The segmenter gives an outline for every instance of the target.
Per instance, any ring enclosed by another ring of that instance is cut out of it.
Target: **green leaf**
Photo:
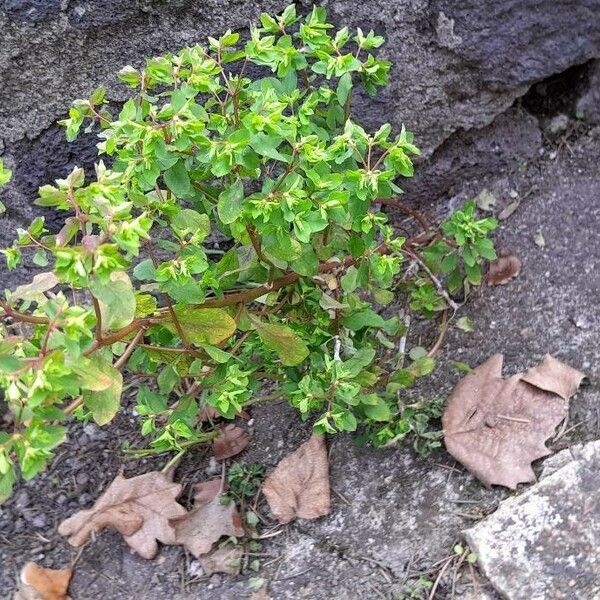
[[[317,274],[319,270],[319,261],[317,256],[313,249],[310,245],[303,245],[302,250],[302,255],[297,259],[290,262],[291,268],[297,273],[303,276],[313,276]]]
[[[167,395],[171,392],[180,380],[180,376],[174,366],[169,364],[163,368],[159,375],[157,379],[157,383],[159,387],[160,393]]]
[[[260,338],[266,347],[277,353],[284,365],[289,366],[294,366],[300,364],[308,356],[309,352],[308,348],[302,339],[290,328],[286,326],[267,323],[261,321],[253,315],[249,315],[251,321]]]
[[[424,356],[419,358],[412,363],[409,368],[410,372],[416,377],[422,377],[430,374],[434,370],[435,366],[435,359],[428,356]]]
[[[110,276],[110,281],[103,283],[97,280],[90,281],[90,291],[99,303],[103,330],[119,329],[129,324],[135,318],[136,302],[133,286],[129,277],[125,272],[113,272]]]
[[[192,194],[192,188],[189,176],[183,160],[180,160],[165,172],[163,177],[166,185],[178,198],[185,198]]]
[[[391,418],[391,412],[390,408],[386,402],[379,398],[377,404],[363,404],[362,406],[364,411],[368,418],[374,421],[389,421]]]
[[[232,358],[232,354],[228,352],[224,351],[217,347],[206,344],[202,344],[201,346],[206,353],[216,362],[222,364],[226,363]]]
[[[111,421],[118,411],[120,403],[123,385],[123,379],[122,374],[109,363],[105,361],[98,360],[95,366],[111,379],[111,385],[107,388],[100,391],[84,390],[82,395],[85,406],[89,409],[95,422],[99,425],[105,425]]]
[[[371,363],[375,357],[375,350],[368,348],[361,348],[355,353],[353,357],[343,363],[343,372],[349,377],[355,377],[359,375],[360,371]]]
[[[340,77],[338,84],[336,93],[338,101],[340,105],[344,106],[352,88],[352,77],[350,73],[346,73]]]
[[[7,373],[14,373],[22,368],[27,364],[20,360],[16,356],[8,355],[0,355],[0,372]]]
[[[183,305],[178,305],[174,307],[175,314],[188,340],[194,344],[201,345],[205,344],[216,345],[228,339],[235,333],[236,327],[236,322],[223,308],[193,308]],[[165,325],[172,333],[178,334],[175,324],[171,321],[167,321]]]
[[[10,181],[12,177],[12,171],[6,167],[5,168],[4,163],[2,159],[0,159],[0,186],[4,185]]]
[[[463,316],[456,321],[455,326],[459,329],[466,332],[470,332],[474,331],[474,327],[472,322],[468,317],[464,316]]]
[[[70,366],[71,370],[78,376],[78,382],[82,389],[96,392],[105,390],[115,383],[113,382],[118,379],[118,370],[107,364],[104,360],[100,359],[96,354],[92,360],[84,357],[80,357],[77,362]]]
[[[136,265],[133,270],[133,275],[136,279],[144,281],[147,280],[155,280],[156,276],[156,272],[153,264],[151,259],[145,259]]]
[[[349,329],[353,331],[358,331],[366,327],[384,328],[385,320],[378,314],[371,309],[366,308],[355,312],[347,316],[342,319],[342,324]]]
[[[217,210],[220,220],[225,224],[230,224],[236,221],[240,215],[243,209],[244,189],[241,179],[235,179],[237,180],[219,195]]]
[[[199,243],[205,239],[210,233],[210,219],[207,214],[203,214],[191,209],[184,208],[175,215],[171,221],[171,225],[174,231],[181,237],[191,233],[194,237],[195,241]]]

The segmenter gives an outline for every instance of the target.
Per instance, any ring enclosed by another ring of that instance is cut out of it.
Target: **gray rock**
[[[588,82],[586,91],[582,95],[577,102],[576,107],[576,112],[577,116],[593,124],[600,124],[600,60],[596,60],[590,69]]]
[[[540,482],[520,495],[505,500],[495,513],[465,532],[465,536],[471,548],[477,555],[480,568],[502,595],[511,600],[585,599],[598,598],[600,594],[600,440],[556,454]]]
[[[397,126],[404,122],[414,131],[426,157],[456,131],[485,127],[510,106],[533,82],[600,55],[600,21],[595,16],[600,0],[557,0],[548,11],[546,0],[505,0],[493,3],[470,0],[458,3],[451,0],[378,0],[366,3],[334,0],[328,3],[332,21],[382,32],[389,39],[381,54],[394,63],[390,86],[374,99],[356,98],[357,114],[372,128],[387,119]],[[68,146],[54,123],[67,112],[71,100],[88,95],[97,85],[106,85],[111,101],[124,101],[128,92],[114,75],[125,64],[141,65],[146,58],[198,42],[227,29],[243,29],[263,11],[279,12],[290,0],[208,0],[203,2],[144,0],[75,0],[68,2],[32,0],[10,0],[0,12],[0,70],[3,84],[0,90],[0,142],[5,145],[5,160],[16,169],[11,192],[2,195],[9,212],[0,222],[0,239],[7,242],[16,226],[31,219],[31,201],[38,186],[64,174],[74,162],[90,166],[95,156],[93,135]],[[300,7],[304,13],[313,2],[305,0]]]
[[[45,527],[46,527],[47,521],[46,517],[41,514],[36,516],[31,520],[31,523],[34,528],[41,529]]]
[[[424,199],[435,199],[441,196],[455,193],[468,180],[475,179],[482,173],[496,173],[536,157],[542,142],[542,137],[537,119],[522,109],[511,108],[498,117],[489,125],[481,129],[458,132],[437,149],[429,162],[417,169],[415,177],[402,186],[411,198]]]

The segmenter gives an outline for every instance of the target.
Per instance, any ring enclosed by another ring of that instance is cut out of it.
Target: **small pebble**
[[[31,522],[32,526],[36,528],[41,529],[46,527],[46,517],[43,515],[37,515],[37,516],[33,518]]]
[[[24,490],[20,490],[15,496],[15,507],[18,509],[22,509],[26,507],[30,502],[30,498],[28,492]]]
[[[214,456],[211,456],[209,461],[209,465],[205,470],[206,474],[209,475],[215,475],[221,472],[221,467],[219,463],[217,461]]]
[[[78,502],[80,506],[85,506],[91,503],[92,499],[91,495],[86,493],[84,493],[79,496],[78,501]]]
[[[192,560],[189,564],[187,571],[190,577],[200,577],[204,576],[204,571],[201,565],[198,560]]]
[[[81,486],[82,486],[86,485],[89,481],[89,476],[86,472],[81,472],[76,475],[76,483]]]

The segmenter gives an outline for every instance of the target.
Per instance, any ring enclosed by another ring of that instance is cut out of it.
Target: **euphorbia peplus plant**
[[[432,370],[433,359],[422,351],[404,359],[405,322],[396,315],[386,319],[376,309],[395,300],[427,318],[446,313],[457,306],[442,285],[447,273],[450,293],[481,281],[481,262],[496,255],[486,235],[496,225],[492,219],[476,220],[472,203],[437,230],[394,198],[401,193],[396,179],[413,175],[411,156],[419,152],[405,128],[394,136],[389,123],[370,134],[351,117],[352,91],[359,84],[371,95],[388,81],[389,64],[370,53],[384,43],[383,37],[343,28],[334,33],[322,7],[300,19],[291,5],[278,17],[261,15],[261,25],[242,46],[237,32],[148,61],[143,71],[126,66],[118,77],[136,90],[115,119],[107,110],[103,88],[74,103],[64,124],[69,141],[76,138],[82,125],[100,128],[98,149],[109,159],[96,165],[96,179],[88,183],[78,167],[64,179],[40,189],[37,204],[68,213],[63,229],[51,234],[40,216],[4,252],[10,270],[20,264],[23,254],[45,269],[30,284],[7,292],[0,306],[0,384],[11,416],[0,435],[0,497],[7,497],[16,478],[16,465],[27,480],[40,471],[66,436],[65,421],[72,415],[106,425],[120,409],[124,369],[139,382],[136,409],[144,435],[149,437],[147,452],[179,451],[215,437],[214,414],[230,419],[255,400],[265,379],[323,433],[361,429],[377,445],[392,443],[412,432],[424,436],[431,409],[402,403],[401,390]],[[425,231],[411,238],[397,237],[378,206],[393,203],[419,220]]]

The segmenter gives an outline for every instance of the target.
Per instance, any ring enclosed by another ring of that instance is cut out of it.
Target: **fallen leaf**
[[[14,596],[14,600],[70,600],[67,591],[72,575],[72,569],[64,569],[56,570],[42,567],[33,562],[27,562],[23,568],[20,575],[21,582],[22,584]]]
[[[458,319],[455,324],[456,327],[465,332],[474,332],[474,327],[473,323],[468,317],[464,316]]]
[[[487,189],[483,189],[475,198],[474,200],[478,208],[485,211],[491,211],[493,206],[496,204],[497,200],[495,196]]]
[[[514,278],[518,276],[521,270],[522,262],[515,256],[511,255],[509,256],[502,256],[490,263],[486,279],[489,286],[490,285],[503,285],[509,282]]]
[[[223,536],[242,537],[245,533],[240,516],[234,503],[223,504],[221,500],[221,483],[218,479],[201,483],[196,488],[194,499],[194,509],[184,516],[169,520],[175,531],[175,541],[171,543],[184,545],[196,558],[209,552],[214,544]]]
[[[442,420],[446,449],[460,462],[486,485],[502,485],[515,490],[518,483],[535,481],[535,475],[531,467],[532,461],[552,453],[544,444],[568,413],[568,395],[574,391],[581,380],[582,374],[554,359],[545,358],[542,364],[524,374],[518,374],[506,379],[502,378],[503,355],[497,353],[475,369],[458,383],[448,401]],[[537,387],[538,383],[546,389]]]
[[[227,424],[221,428],[219,435],[213,442],[213,454],[217,460],[224,460],[234,456],[243,451],[250,441],[250,433],[244,429],[233,424]]]
[[[206,421],[213,420],[221,416],[219,412],[213,407],[209,405],[201,407],[198,413],[197,420],[198,423],[202,423]]]
[[[265,480],[262,490],[273,513],[280,523],[287,523],[297,518],[313,519],[326,515],[330,512],[330,495],[329,468],[327,450],[324,436],[314,434],[294,452],[282,459],[275,469]]]
[[[583,372],[579,371],[560,361],[547,353],[540,364],[530,369],[522,376],[522,380],[541,389],[558,395],[567,400],[574,395],[585,376]]]
[[[271,596],[270,596],[268,591],[268,587],[266,585],[260,588],[260,590],[255,592],[250,596],[249,600],[271,600]]]
[[[68,536],[68,542],[74,546],[81,546],[87,541],[91,534],[107,527],[113,528],[123,535],[126,543],[144,558],[153,558],[158,550],[157,540],[166,544],[175,544],[175,531],[168,520],[187,514],[185,508],[175,501],[181,490],[181,485],[172,481],[172,473],[151,472],[146,474],[128,479],[118,475],[91,509],[80,511],[60,524],[58,531],[62,536]]]
[[[242,546],[227,546],[222,548],[218,548],[208,554],[198,557],[198,559],[204,571],[205,575],[209,576],[217,572],[235,575],[239,574],[241,569],[241,562],[244,552]]]
[[[520,204],[520,201],[514,201],[505,207],[498,215],[498,220],[506,220],[516,211]]]

